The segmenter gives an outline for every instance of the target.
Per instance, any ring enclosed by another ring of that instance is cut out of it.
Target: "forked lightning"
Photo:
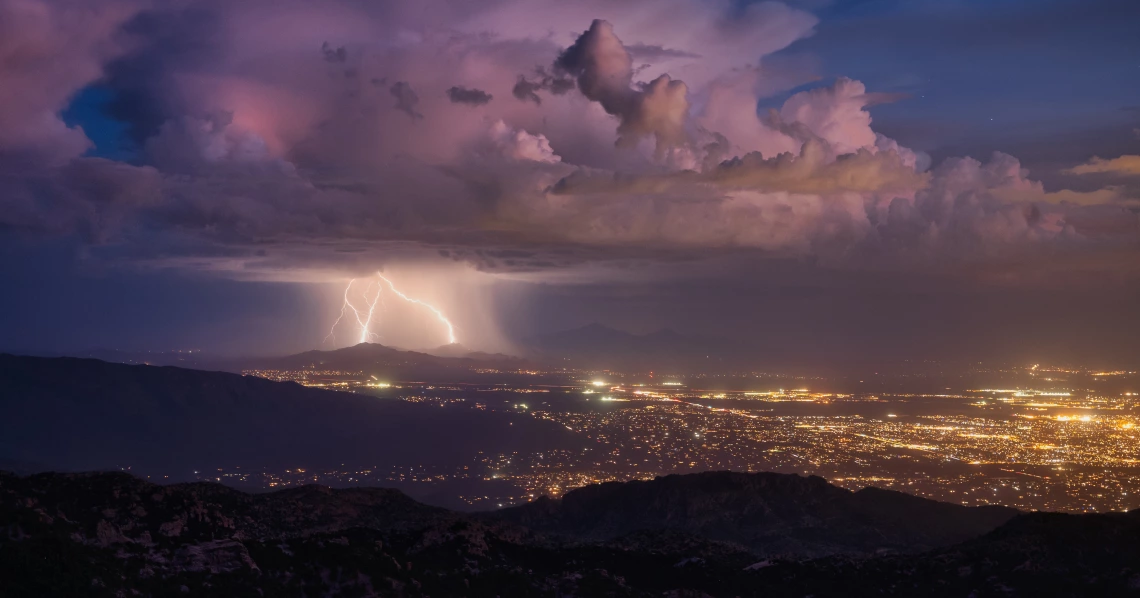
[[[381,302],[382,289],[385,285],[393,294],[406,301],[427,308],[446,328],[449,344],[457,343],[454,326],[441,310],[423,300],[411,298],[397,289],[392,281],[377,271],[376,276],[385,284],[375,281],[370,281],[360,296],[365,306],[358,308],[351,296],[352,289],[357,279],[351,279],[345,289],[342,307],[339,315],[325,338],[325,343],[331,338],[335,340],[335,330],[350,310],[353,314],[359,329],[359,338],[358,342],[362,343],[380,339],[379,335],[371,330],[377,322],[376,305]],[[370,294],[375,286],[375,294]]]

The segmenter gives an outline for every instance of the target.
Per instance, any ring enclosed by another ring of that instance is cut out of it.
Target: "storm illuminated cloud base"
[[[1136,156],[1115,156],[1071,164],[1065,173],[1088,181],[1074,190],[1044,188],[1010,154],[931,159],[874,130],[868,106],[900,99],[844,77],[819,80],[817,72],[768,67],[768,57],[813,34],[819,19],[802,9],[776,2],[747,3],[686,0],[570,3],[537,1],[344,3],[96,0],[90,1],[0,0],[0,230],[22,235],[79,235],[97,255],[128,262],[214,271],[237,277],[290,278],[290,272],[327,272],[330,280],[374,271],[377,262],[411,252],[443,255],[491,271],[540,273],[633,260],[699,260],[738,250],[753,258],[811,259],[839,268],[923,269],[969,263],[1026,265],[1027,260],[1078,270],[1108,254],[1127,272],[1135,272],[1137,243]],[[105,114],[123,129],[130,156],[96,146],[80,123],[68,125],[62,114],[82,91],[106,93]]]

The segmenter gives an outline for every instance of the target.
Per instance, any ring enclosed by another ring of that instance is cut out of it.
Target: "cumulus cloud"
[[[558,232],[568,240],[613,247],[632,246],[706,248],[748,247],[795,254],[822,250],[829,244],[848,244],[862,237],[867,226],[861,198],[856,194],[837,194],[829,197],[781,192],[762,192],[741,189],[702,199],[672,200],[649,194],[627,194],[609,198],[605,201],[549,196],[547,204],[530,204],[527,220]]]
[[[877,139],[871,128],[871,115],[863,109],[869,102],[865,87],[861,82],[841,77],[831,87],[822,87],[798,93],[789,98],[778,112],[784,122],[799,123],[805,126],[815,135],[829,142],[838,153],[848,153],[864,147],[874,146]]]
[[[1093,157],[1089,162],[1069,168],[1065,172],[1069,174],[1083,175],[1090,174],[1113,174],[1134,176],[1140,174],[1140,155],[1123,155],[1116,158],[1108,159]]]
[[[773,121],[771,117],[762,119],[756,110],[759,99],[757,89],[765,78],[759,68],[745,68],[725,75],[713,81],[708,87],[703,108],[695,120],[700,127],[722,137],[725,147],[721,148],[724,152],[733,153],[759,152],[763,155],[770,156],[786,152],[798,152],[806,135],[792,135],[780,130],[782,123]]]
[[[1047,192],[1041,183],[1031,179],[1015,157],[996,151],[986,163],[968,157],[948,159],[933,170],[929,185],[917,191],[913,200],[895,199],[870,212],[876,232],[875,244],[912,253],[895,253],[908,259],[929,258],[942,260],[958,257],[980,258],[1011,251],[1023,251],[1058,242],[1071,248],[1110,245],[1121,230],[1104,224],[1104,213],[1097,214],[1102,193]],[[1108,217],[1130,230],[1128,214],[1117,211]]]
[[[683,186],[693,186],[820,194],[843,192],[887,193],[909,194],[925,184],[926,176],[914,170],[903,157],[893,151],[873,153],[865,149],[833,159],[828,144],[820,140],[811,140],[803,144],[799,153],[786,152],[766,159],[759,151],[731,158],[703,171],[686,171],[640,175],[578,172],[562,180],[551,190],[563,194],[608,193],[647,193],[671,191]]]
[[[0,0],[0,227],[26,234],[72,234],[142,256],[162,255],[184,267],[206,267],[215,260],[287,270],[292,263],[329,264],[403,244],[473,260],[487,268],[544,269],[585,261],[617,260],[649,248],[694,256],[735,247],[858,263],[903,253],[937,259],[968,250],[1131,242],[1136,236],[1136,214],[1127,209],[1127,188],[1044,189],[1011,157],[949,159],[930,169],[929,158],[876,131],[868,107],[888,98],[849,78],[820,82],[815,71],[774,72],[765,57],[812,33],[816,17],[781,3],[761,2],[742,8],[730,0],[506,1],[468,7],[432,0],[424,11],[400,3],[204,2],[146,5],[113,0],[82,3]],[[93,146],[80,128],[67,126],[58,115],[79,91],[96,82],[111,95],[109,115],[128,127],[136,148],[131,164],[83,156]],[[1074,173],[1130,173],[1125,156],[1075,167]],[[781,106],[760,113],[757,101],[778,92],[792,93]],[[560,33],[568,22],[590,27],[580,34]]]
[[[517,160],[526,160],[545,163],[559,163],[562,159],[554,153],[547,138],[543,134],[533,135],[522,129],[512,129],[500,119],[491,126],[490,135],[493,142],[507,157]]]
[[[799,154],[783,153],[770,159],[764,159],[760,153],[752,153],[724,162],[709,174],[711,180],[740,187],[763,188],[780,188],[802,192],[823,193],[835,191],[886,192],[905,194],[923,185],[925,177],[914,170],[905,157],[894,151],[872,152],[865,148],[830,159],[831,150],[827,143],[811,140],[805,142]]]
[[[586,98],[598,102],[608,114],[619,117],[618,146],[632,146],[642,138],[651,135],[655,138],[657,153],[662,156],[667,148],[679,146],[686,140],[685,126],[689,108],[686,85],[664,74],[637,89],[632,88],[633,69],[632,58],[607,21],[595,20],[589,29],[558,57],[554,67],[577,78],[578,88]]]

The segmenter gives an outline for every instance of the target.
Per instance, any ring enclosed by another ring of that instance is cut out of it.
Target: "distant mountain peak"
[[[472,352],[469,348],[459,343],[449,343],[430,349],[425,350],[426,353],[440,357],[468,357]]]

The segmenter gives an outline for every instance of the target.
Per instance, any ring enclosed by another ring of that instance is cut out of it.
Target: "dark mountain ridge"
[[[353,346],[332,350],[314,350],[283,357],[248,359],[241,361],[242,369],[297,370],[320,370],[359,373],[389,380],[420,380],[470,382],[486,379],[488,375],[476,373],[490,371],[503,373],[497,377],[502,378],[514,371],[537,368],[533,363],[518,357],[497,353],[472,352],[459,345],[445,345],[431,353],[398,349],[375,343],[360,343]]]
[[[48,358],[69,357],[95,359],[108,362],[138,365],[167,366],[238,373],[244,370],[258,369],[297,370],[311,369],[377,373],[394,376],[411,375],[427,372],[464,372],[479,368],[522,369],[534,365],[519,357],[505,354],[474,351],[457,344],[445,345],[430,351],[415,351],[366,342],[338,349],[317,349],[284,356],[225,356],[206,354],[196,351],[126,351],[102,349],[79,351],[67,355],[57,354],[35,354],[34,356]]]
[[[1140,511],[1099,515],[1021,514],[1006,508],[968,508],[878,489],[842,490],[819,478],[785,474],[714,472],[593,486],[493,513],[464,514],[424,505],[393,489],[360,488],[336,490],[316,485],[254,495],[211,482],[161,486],[122,473],[17,475],[0,472],[0,596],[438,596],[1136,596],[1140,589]],[[0,355],[0,458],[12,463],[97,467],[122,458],[159,467],[183,466],[234,455],[251,460],[343,459],[345,454],[370,458],[429,460],[434,452],[485,446],[522,428],[466,411],[449,421],[448,411],[372,396],[333,392],[232,374],[62,358],[49,359]],[[559,429],[536,429],[536,441],[548,442]],[[430,439],[417,432],[427,425],[434,429]]]
[[[125,474],[44,474],[22,477],[0,472],[0,597],[63,595],[217,596],[306,595],[393,596],[1083,596],[1137,595],[1140,583],[1140,512],[1098,515],[1022,514],[975,538],[920,553],[874,554],[860,541],[848,551],[820,559],[789,556],[776,558],[685,532],[702,509],[690,509],[687,516],[669,518],[677,491],[718,496],[730,520],[749,521],[757,504],[776,505],[794,496],[812,506],[836,493],[820,480],[792,475],[716,473],[584,489],[573,501],[584,519],[592,505],[599,519],[608,520],[614,497],[631,496],[655,506],[637,520],[655,528],[596,543],[593,533],[558,539],[512,522],[512,513],[470,515],[424,506],[395,490],[302,487],[254,496],[208,482],[159,486]],[[944,515],[985,512],[874,492],[848,494],[879,504],[864,521],[872,526],[884,517],[882,511],[898,508],[935,518],[925,521],[899,517],[881,533],[869,527],[864,530],[875,538],[898,536],[898,526],[931,524]],[[784,506],[761,518],[786,530],[819,528],[814,518],[782,519],[798,510]],[[548,502],[531,512],[530,522],[539,527],[566,521]],[[931,537],[928,531],[912,530],[914,537]]]
[[[575,447],[579,441],[559,426],[520,415],[427,407],[393,398],[309,388],[290,382],[276,382],[252,376],[168,367],[114,364],[89,359],[0,356],[0,458],[18,463],[37,463],[54,470],[116,469],[130,466],[136,473],[187,476],[192,470],[222,467],[318,467],[334,465],[455,464],[481,450],[503,450],[507,447]],[[450,442],[441,443],[419,432],[428,427]]]
[[[246,365],[250,367],[261,367],[286,370],[317,369],[333,369],[351,371],[360,371],[378,367],[423,366],[468,368],[475,364],[475,360],[464,357],[452,356],[438,356],[423,352],[403,350],[376,343],[364,343],[333,350],[313,350],[282,357],[257,358],[246,360]]]
[[[492,362],[500,363],[521,364],[526,363],[524,359],[520,357],[503,353],[491,353],[483,351],[475,351],[459,343],[454,343],[443,345],[423,352],[439,357],[464,358],[483,363]]]
[[[854,492],[831,485],[821,478],[772,473],[721,472],[663,476],[652,480],[606,483],[573,490],[557,500],[544,497],[531,503],[497,511],[493,516],[561,537],[598,541],[613,539],[637,531],[678,531],[713,540],[736,543],[759,555],[811,555],[888,550],[913,551],[948,545],[985,533],[1019,514],[1017,510],[1005,507],[964,507],[873,487]]]

